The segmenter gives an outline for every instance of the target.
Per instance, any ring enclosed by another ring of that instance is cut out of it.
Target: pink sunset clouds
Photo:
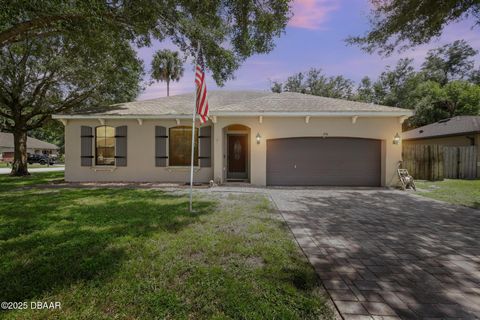
[[[324,22],[328,21],[328,15],[329,13],[338,9],[339,5],[339,0],[294,0],[292,8],[293,16],[289,22],[290,27],[300,28],[314,30],[321,29]]]

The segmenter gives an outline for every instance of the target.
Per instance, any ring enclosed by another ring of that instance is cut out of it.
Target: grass
[[[125,189],[35,188],[36,183],[45,183],[62,179],[62,173],[35,173],[25,180],[4,176],[0,177],[0,269],[0,301],[60,301],[62,306],[61,310],[34,310],[0,311],[0,318],[13,319],[112,319],[308,319],[329,318],[333,315],[326,305],[316,274],[299,250],[283,223],[271,209],[267,199],[259,195],[245,195],[205,193],[195,199],[196,213],[192,214],[187,211],[188,199],[182,192],[173,193],[144,189]]]
[[[426,181],[420,181],[416,182],[417,188],[421,189],[418,193],[424,196],[431,198],[448,202],[454,204],[467,206],[480,209],[480,180],[447,180],[434,182]]]
[[[29,163],[28,167],[29,169],[40,168],[48,168],[48,166],[46,165],[36,164],[32,164],[30,165]],[[0,162],[0,168],[11,168],[11,166],[10,166],[5,162]]]
[[[16,188],[27,187],[31,187],[40,184],[45,184],[58,182],[62,182],[64,179],[64,172],[45,172],[43,173],[33,173],[29,176],[23,177],[10,177],[9,175],[5,174],[0,175],[0,192],[11,190]],[[0,196],[0,205],[3,204],[3,200]]]

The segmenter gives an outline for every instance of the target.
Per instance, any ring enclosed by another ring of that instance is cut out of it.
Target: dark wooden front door
[[[227,137],[228,152],[227,153],[228,168],[227,173],[227,179],[248,179],[247,168],[247,150],[248,146],[247,141],[247,134],[228,134]]]

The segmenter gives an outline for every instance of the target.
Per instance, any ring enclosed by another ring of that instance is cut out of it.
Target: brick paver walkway
[[[346,319],[386,319],[451,318],[480,319],[480,211],[446,204],[396,191],[374,190],[270,189],[269,193],[291,229],[300,245],[317,271],[341,315]]]

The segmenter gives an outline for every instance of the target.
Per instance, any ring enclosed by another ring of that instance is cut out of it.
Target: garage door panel
[[[379,186],[381,173],[381,144],[379,140],[348,138],[288,138],[284,139],[267,140],[267,185],[314,185],[337,186]]]

